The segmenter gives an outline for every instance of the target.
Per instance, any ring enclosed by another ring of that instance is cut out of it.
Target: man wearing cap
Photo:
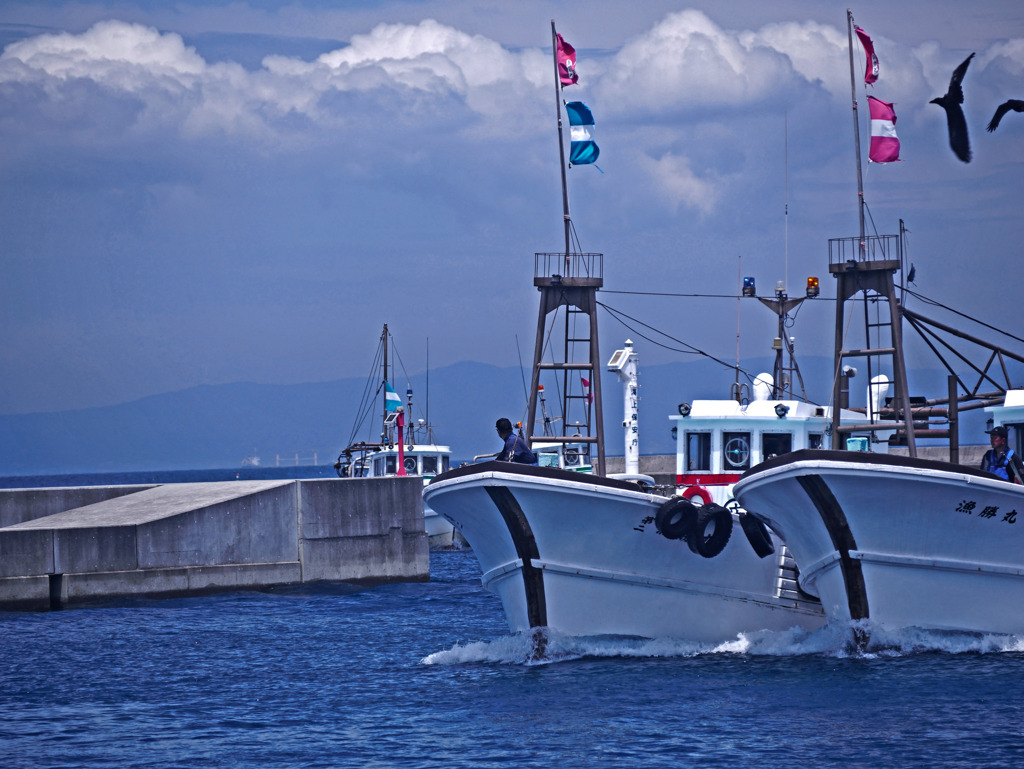
[[[1007,447],[1007,429],[1003,426],[996,426],[989,432],[990,436],[991,449],[984,454],[981,464],[981,469],[992,473],[1005,480],[1020,483],[1024,482],[1024,463],[1016,453]]]
[[[537,456],[532,452],[524,439],[514,433],[510,420],[506,418],[499,418],[496,423],[496,428],[499,436],[504,443],[503,449],[497,455],[498,460],[525,464],[538,465]]]

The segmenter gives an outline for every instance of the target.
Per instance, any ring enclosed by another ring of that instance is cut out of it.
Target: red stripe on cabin
[[[698,485],[707,487],[712,486],[722,486],[732,484],[740,480],[741,474],[677,474],[677,486],[685,486]]]

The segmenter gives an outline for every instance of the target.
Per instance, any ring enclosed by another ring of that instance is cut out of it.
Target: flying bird
[[[1005,102],[998,107],[992,119],[987,127],[987,132],[992,132],[996,129],[1004,115],[1009,111],[1024,112],[1024,101],[1020,100],[1012,99]]]
[[[954,70],[946,94],[929,102],[940,105],[945,110],[946,114],[950,145],[956,156],[962,161],[968,164],[971,160],[971,152],[967,125],[961,105],[964,100],[961,84],[971,60],[976,53],[972,53]]]

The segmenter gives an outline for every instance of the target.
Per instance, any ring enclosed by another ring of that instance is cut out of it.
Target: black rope
[[[613,318],[636,335],[641,337],[655,345],[671,351],[686,354],[699,355],[723,366],[731,371],[741,373],[753,386],[756,376],[735,364],[726,362],[692,345],[676,338],[665,332],[651,326],[621,311],[600,302],[596,302],[599,306],[609,313]],[[652,338],[625,322],[620,315],[640,325],[689,349],[682,349],[671,347]]]

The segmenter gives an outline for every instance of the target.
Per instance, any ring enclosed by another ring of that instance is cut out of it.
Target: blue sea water
[[[820,767],[1018,767],[1024,764],[1023,641],[904,633],[858,654],[829,632],[757,634],[715,647],[669,641],[551,638],[547,658],[534,661],[530,637],[509,634],[498,599],[482,589],[472,550],[432,551],[430,582],[238,593],[209,597],[123,603],[46,613],[0,613],[0,767],[491,767]]]
[[[469,550],[432,551],[430,582],[361,587],[344,584],[169,600],[132,600],[48,613],[0,612],[0,767],[416,767],[445,769],[495,766],[540,767],[1024,767],[1024,639],[920,633],[875,634],[867,651],[855,651],[839,631],[754,633],[714,647],[673,640],[576,639],[550,634],[546,657],[537,660],[530,636],[509,634],[498,599],[482,589],[477,560]],[[307,467],[229,470],[5,480],[7,487],[160,482],[318,476]]]

